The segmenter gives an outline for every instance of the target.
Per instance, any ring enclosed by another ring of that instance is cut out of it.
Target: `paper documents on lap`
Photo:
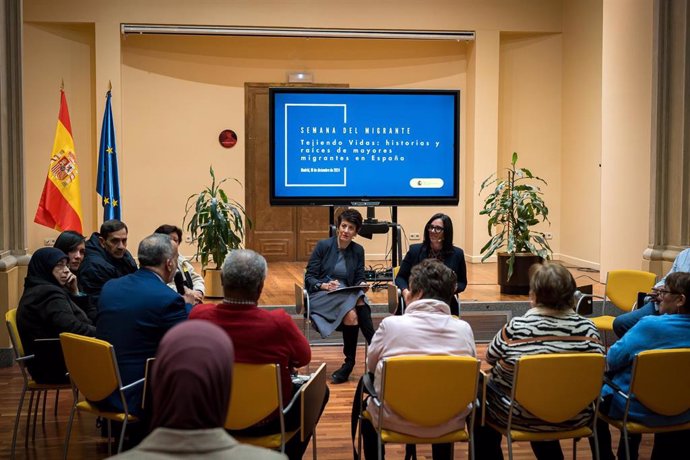
[[[369,290],[370,286],[368,285],[357,285],[353,286],[347,286],[341,287],[331,291],[327,291],[327,294],[331,294],[344,291],[353,291],[362,290],[365,292]]]

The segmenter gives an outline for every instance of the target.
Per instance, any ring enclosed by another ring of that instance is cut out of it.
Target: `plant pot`
[[[205,288],[205,297],[212,298],[223,298],[224,296],[222,283],[221,278],[221,270],[217,269],[203,269],[204,276]]]
[[[501,294],[515,294],[524,295],[529,294],[529,269],[533,264],[543,262],[540,256],[530,253],[516,253],[512,277],[508,281],[508,265],[507,263],[510,256],[507,252],[498,253],[498,275],[497,282],[500,287]]]

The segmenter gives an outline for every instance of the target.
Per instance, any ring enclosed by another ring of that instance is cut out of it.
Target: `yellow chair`
[[[226,429],[233,431],[243,430],[249,428],[277,411],[280,425],[280,432],[262,436],[249,436],[233,435],[239,442],[272,449],[278,449],[284,453],[286,444],[299,430],[286,431],[284,417],[301,394],[302,421],[301,425],[306,430],[302,435],[302,441],[306,436],[314,431],[325,392],[326,384],[326,365],[322,364],[311,379],[301,387],[300,391],[295,394],[287,406],[283,405],[280,371],[280,366],[276,364],[252,364],[236,363],[234,367],[231,397],[225,425]],[[315,413],[306,411],[305,404],[310,404],[319,398]],[[313,451],[316,456],[316,442],[314,437]]]
[[[126,428],[129,423],[138,421],[137,417],[130,414],[128,409],[124,391],[143,383],[143,378],[125,386],[122,383],[113,346],[106,341],[71,333],[61,333],[60,338],[66,365],[71,380],[74,397],[74,403],[71,411],[67,429],[64,450],[64,458],[67,459],[71,430],[76,410],[92,413],[108,420],[108,454],[111,455],[111,420],[121,422],[122,426],[118,448],[118,454],[122,449]],[[100,409],[95,403],[103,400],[114,392],[118,392],[124,408],[124,412],[114,412]],[[84,395],[85,400],[80,402],[78,396],[79,391]]]
[[[15,420],[11,449],[11,458],[15,458],[16,443],[20,418],[26,392],[30,391],[30,398],[27,410],[27,418],[25,432],[25,447],[28,447],[28,437],[31,418],[32,407],[35,403],[32,439],[35,439],[36,423],[38,408],[41,396],[43,393],[43,420],[45,420],[45,410],[46,406],[47,392],[51,390],[56,390],[55,404],[54,409],[54,415],[57,416],[59,389],[70,389],[70,384],[41,384],[34,381],[28,372],[26,362],[33,358],[35,355],[25,355],[23,345],[17,327],[17,309],[11,309],[6,314],[6,324],[16,361],[21,371],[23,382]],[[34,404],[34,396],[36,393],[36,399]]]
[[[599,397],[602,385],[605,366],[605,356],[595,353],[570,353],[566,354],[546,354],[521,357],[516,364],[509,404],[507,426],[502,426],[487,418],[485,423],[506,436],[510,460],[513,458],[512,442],[525,441],[548,441],[573,438],[573,458],[576,458],[576,443],[580,438],[593,436],[595,443],[595,458],[598,458],[598,443],[595,430]],[[513,408],[517,404],[545,423],[559,424],[571,419],[588,407],[592,409],[592,422],[581,428],[538,432],[517,430],[512,425]],[[485,407],[485,393],[482,406]]]
[[[480,361],[472,357],[442,356],[401,356],[384,359],[381,377],[381,394],[377,395],[370,379],[365,375],[365,385],[370,393],[369,404],[374,404],[380,408],[384,405],[405,419],[420,426],[436,426],[451,419],[471,407],[464,428],[435,438],[426,438],[413,436],[384,428],[386,423],[383,410],[379,410],[378,422],[374,427],[378,435],[378,446],[379,460],[382,455],[382,445],[387,443],[422,444],[469,442],[470,458],[474,459],[473,431],[480,365]],[[371,414],[366,410],[362,410],[362,418],[372,421]],[[358,444],[361,453],[362,441],[360,432]]]
[[[583,295],[583,297],[599,298],[603,300],[601,315],[590,318],[598,329],[605,332],[613,330],[613,322],[616,317],[609,315],[604,315],[603,312],[606,300],[610,300],[613,305],[624,312],[628,312],[634,309],[636,305],[637,297],[639,292],[649,292],[656,282],[656,274],[638,270],[614,270],[607,273],[607,277],[604,297],[588,294]],[[604,333],[605,342],[606,337]]]
[[[295,435],[296,431],[286,432],[284,418],[285,411],[282,399],[280,368],[279,364],[263,364],[265,365],[236,363],[233,370],[232,389],[225,428],[232,431],[247,429],[277,411],[281,428],[279,433],[258,437],[245,437],[235,436],[238,441],[268,448],[279,449],[284,452],[285,443]]]
[[[634,400],[638,401],[648,409],[658,414],[671,417],[690,410],[690,348],[682,349],[650,350],[641,352],[634,358],[630,387],[627,394],[619,392],[627,401],[622,419],[614,419],[604,414],[599,415],[602,419],[622,432],[621,440],[625,442],[626,459],[630,458],[628,438],[628,433],[660,433],[684,430],[690,429],[690,423],[653,427],[629,420],[630,403]],[[673,378],[660,378],[670,374]]]

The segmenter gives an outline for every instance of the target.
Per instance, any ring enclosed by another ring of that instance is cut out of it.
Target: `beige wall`
[[[608,270],[619,268],[639,269],[642,265],[642,254],[648,243],[649,197],[648,193],[650,181],[652,53],[653,0],[640,0],[632,2],[625,0],[603,0],[602,74],[602,144],[601,217],[601,268],[602,278]]]
[[[162,221],[181,223],[185,198],[207,182],[207,167],[212,162],[222,176],[244,177],[244,82],[283,82],[288,71],[309,70],[317,81],[376,87],[458,88],[462,91],[461,136],[461,206],[441,209],[456,221],[456,241],[474,261],[487,236],[484,222],[477,214],[481,204],[479,183],[518,150],[522,163],[550,181],[546,191],[551,214],[554,249],[562,258],[592,266],[639,266],[647,234],[648,197],[630,200],[635,191],[648,189],[651,0],[541,0],[509,1],[433,0],[421,7],[415,0],[373,2],[295,1],[214,2],[151,1],[25,0],[24,104],[27,181],[27,219],[32,219],[45,175],[57,117],[57,87],[64,76],[81,170],[93,172],[107,81],[113,82],[113,107],[120,155],[124,216],[132,230],[130,247]],[[119,36],[119,23],[227,24],[231,25],[474,30],[478,39],[472,43],[246,38]],[[82,190],[87,231],[92,231],[100,220],[92,179],[82,174]],[[407,232],[419,232],[434,208],[403,208],[398,215]],[[234,128],[242,141],[233,150],[220,149],[216,140],[219,130]],[[29,247],[34,250],[53,231],[29,224]],[[370,255],[384,253],[385,237],[379,236],[365,244]],[[622,232],[620,222],[640,222]],[[378,217],[387,218],[387,211],[379,210]],[[601,185],[597,174],[602,160]]]
[[[24,41],[23,68],[24,136],[25,200],[29,249],[33,251],[44,244],[44,239],[57,237],[58,231],[32,223],[46,178],[57,124],[60,101],[59,88],[63,79],[70,117],[80,176],[84,230],[88,232],[95,220],[94,205],[89,197],[95,194],[95,182],[96,120],[93,64],[94,42],[94,26],[84,24],[25,24],[23,37]]]
[[[544,224],[537,226],[537,230],[560,235],[561,208],[561,92],[561,34],[538,35],[504,34],[501,38],[499,102],[499,127],[498,146],[500,177],[505,177],[505,168],[509,168],[513,151],[519,154],[518,166],[527,168],[534,174],[544,179],[549,185],[541,185],[545,201],[549,209],[549,219],[552,225]],[[556,256],[559,252],[559,238],[549,242]]]
[[[561,28],[561,2],[552,0],[483,0],[428,0],[421,6],[419,0],[351,0],[347,1],[331,0],[227,0],[223,1],[211,0],[146,0],[24,0],[24,17],[26,21],[61,22],[147,23],[156,24],[199,24],[218,25],[338,28],[367,28],[461,30],[487,29],[517,31],[556,32]]]
[[[564,3],[563,70],[562,167],[560,247],[561,258],[567,262],[576,265],[599,269],[600,251],[601,215],[601,127],[602,112],[601,89],[602,55],[602,0],[569,0]]]
[[[305,70],[311,72],[318,83],[346,83],[352,87],[435,88],[458,88],[464,93],[466,44],[462,43],[382,41],[214,37],[128,37],[122,44],[123,129],[122,158],[123,219],[137,224],[131,226],[131,241],[138,241],[162,222],[182,223],[185,200],[208,183],[208,166],[212,163],[219,177],[233,176],[244,182],[244,82],[285,82],[286,71]],[[435,208],[401,209],[399,219],[409,232],[420,232],[420,217],[430,215]],[[218,133],[227,128],[235,130],[240,140],[234,149],[224,149],[217,143]],[[370,256],[386,253],[386,237],[378,236],[364,243]],[[240,202],[244,201],[244,191],[236,186],[229,189]],[[173,180],[169,185],[163,179],[151,180],[151,171],[161,171],[162,176]],[[459,218],[459,208],[445,209],[453,217]],[[376,217],[389,218],[388,209],[381,209]],[[189,254],[194,250],[183,246],[182,252]]]

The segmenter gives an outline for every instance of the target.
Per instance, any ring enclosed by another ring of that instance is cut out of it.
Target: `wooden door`
[[[305,207],[269,206],[269,117],[268,88],[272,86],[327,86],[325,85],[300,85],[253,83],[245,83],[245,146],[245,187],[246,193],[245,198],[246,210],[254,226],[246,231],[246,243],[248,247],[264,255],[268,261],[304,261],[308,259],[317,241],[328,236],[328,209],[324,207]],[[331,87],[340,85],[326,85]]]

